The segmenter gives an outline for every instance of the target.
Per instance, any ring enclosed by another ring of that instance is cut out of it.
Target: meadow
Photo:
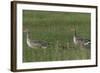
[[[29,48],[26,42],[26,34],[27,33],[23,32],[23,62],[32,62],[49,61],[54,61],[71,60],[81,60],[90,59],[91,57],[91,50],[90,48],[80,47],[73,44],[73,38],[74,32],[72,30],[75,28],[77,32],[78,35],[83,37],[87,39],[92,39],[90,38],[91,32],[90,33],[91,27],[91,23],[90,18],[91,20],[91,15],[88,13],[84,13],[66,12],[60,12],[42,11],[37,11],[27,10],[23,10],[23,28],[25,28],[29,29],[30,33],[30,38],[34,40],[34,39],[47,41],[47,42],[51,44],[47,47],[49,48],[42,49],[44,48]],[[59,45],[61,46],[57,46],[57,44]]]

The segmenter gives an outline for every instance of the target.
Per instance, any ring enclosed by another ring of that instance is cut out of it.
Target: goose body
[[[78,45],[86,47],[86,46],[90,46],[91,42],[89,39],[85,39],[79,36],[77,36],[75,28],[74,30],[73,41],[73,43],[76,45]]]
[[[26,40],[26,44],[27,42],[28,47],[33,48],[47,48],[48,46],[48,42],[41,40],[31,40],[29,37],[29,32],[27,30],[26,36],[27,34]]]
[[[79,44],[80,45],[86,46],[90,44],[90,40],[82,38],[78,36],[73,36],[73,41],[75,45]]]

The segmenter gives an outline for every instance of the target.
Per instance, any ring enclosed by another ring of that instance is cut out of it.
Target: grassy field
[[[23,10],[23,28],[25,28],[29,29],[31,38],[34,40],[34,39],[39,40],[44,40],[50,43],[51,43],[48,48],[45,49],[41,48],[29,48],[26,42],[26,33],[23,32],[23,62],[31,62],[48,61],[53,61],[70,60],[75,60],[90,59],[91,55],[90,52],[90,48],[81,47],[81,49],[79,46],[75,46],[73,43],[73,38],[74,32],[71,30],[75,28],[77,32],[78,35],[83,37],[87,39],[90,39],[90,18],[91,18],[89,13],[81,13],[65,12],[53,12],[39,11]],[[66,46],[64,48],[62,47],[58,47],[56,46],[57,42],[62,46]]]

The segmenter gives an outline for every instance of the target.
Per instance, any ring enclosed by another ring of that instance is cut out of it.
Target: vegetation
[[[52,61],[69,60],[75,60],[90,59],[91,55],[90,52],[90,48],[88,48],[77,46],[73,44],[73,38],[74,32],[71,30],[75,28],[77,32],[78,35],[83,37],[87,39],[90,39],[90,22],[90,18],[91,18],[89,13],[83,13],[67,12],[61,12],[39,11],[23,10],[23,28],[25,28],[29,29],[31,38],[32,39],[40,40],[44,40],[51,44],[49,44],[48,48],[44,49],[42,48],[29,48],[26,42],[26,33],[23,32],[23,62],[31,62],[48,61]]]

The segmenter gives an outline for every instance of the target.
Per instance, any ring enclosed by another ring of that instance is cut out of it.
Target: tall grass
[[[90,50],[90,48],[88,48],[76,46],[73,43],[72,38],[74,34],[74,32],[70,30],[76,27],[77,34],[87,39],[90,39],[90,18],[91,18],[89,13],[82,13],[66,12],[53,12],[39,11],[23,10],[23,28],[25,28],[29,29],[31,38],[34,39],[40,40],[44,40],[51,43],[48,48],[44,49],[40,48],[29,48],[26,43],[26,33],[23,32],[23,62],[27,62],[50,61],[68,60],[77,60],[86,59],[90,59],[91,55]],[[59,42],[60,47],[56,47],[57,41]],[[65,48],[64,48],[60,46],[65,46]],[[68,43],[69,45],[66,44]]]

